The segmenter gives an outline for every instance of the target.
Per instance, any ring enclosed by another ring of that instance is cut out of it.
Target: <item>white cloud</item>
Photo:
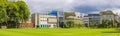
[[[72,6],[73,7],[71,3],[74,1],[72,0],[26,0],[26,1],[29,6],[31,10],[31,12],[44,12],[54,10],[64,10],[68,11],[72,10]]]
[[[92,9],[94,9],[97,9],[101,11],[101,10],[110,9],[114,9],[115,8],[120,9],[120,8],[117,7],[120,7],[120,3],[119,5],[120,0],[25,0],[25,1],[28,5],[32,13],[36,13],[37,12],[41,13],[53,10],[58,10],[71,11],[75,11],[73,10],[77,8],[74,7],[87,6],[92,7],[96,7]],[[98,13],[99,11],[98,12],[96,11],[91,12],[91,11],[89,12],[94,13]],[[82,9],[81,7],[80,9]],[[89,11],[90,10],[91,10],[90,8]],[[81,12],[80,10],[79,12]],[[78,10],[79,10],[79,9],[78,8]]]
[[[120,9],[115,9],[112,11],[116,14],[120,15]]]

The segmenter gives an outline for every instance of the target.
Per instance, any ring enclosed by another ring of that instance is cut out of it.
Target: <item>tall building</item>
[[[56,16],[48,15],[35,14],[32,14],[32,22],[34,23],[36,28],[52,28],[56,27],[57,20]]]
[[[89,19],[88,15],[85,15],[82,20],[83,20],[83,23],[87,26],[85,27],[89,27]]]
[[[98,14],[88,14],[89,19],[89,23],[95,23],[100,24],[100,15]]]
[[[104,23],[103,20],[108,20],[113,22],[111,24],[115,25],[116,22],[115,22],[118,17],[118,15],[109,10],[105,11],[100,12],[100,19],[101,17],[100,21],[101,19],[101,24]]]
[[[120,22],[117,20],[119,19],[118,15],[109,10],[105,11],[102,11],[98,14],[89,14],[85,16],[84,17],[83,22],[84,20],[84,24],[88,25],[86,26],[89,27],[89,24],[94,23],[99,24],[103,24],[107,23],[110,24],[107,22],[111,22],[109,23],[113,25],[113,26],[117,26],[118,23],[116,22]],[[106,22],[106,20],[107,20],[107,21]]]
[[[80,19],[84,19],[82,18],[86,15],[84,13],[76,12],[74,12],[75,16]]]
[[[64,12],[62,11],[52,11],[48,13],[49,15],[56,16],[57,20],[57,25],[56,23],[57,27],[60,27],[60,22],[64,22]]]

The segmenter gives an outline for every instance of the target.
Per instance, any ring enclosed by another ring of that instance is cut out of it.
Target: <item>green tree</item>
[[[4,0],[0,0],[1,4],[0,2],[0,23],[3,24],[4,23],[10,26],[11,25],[16,26],[17,26],[18,23],[22,22],[22,23],[27,21],[28,20],[30,16],[29,17],[30,13],[30,12],[26,3],[22,1],[14,2],[7,2],[7,0],[2,1]],[[15,25],[13,25],[13,24],[14,24]]]
[[[64,25],[65,28],[70,28],[74,27],[74,21],[66,21],[67,19],[67,17],[71,16],[75,16],[75,14],[66,12],[64,12],[64,20],[65,18]]]
[[[26,3],[22,1],[18,1],[20,2],[17,2],[18,8],[19,6],[19,11],[18,11],[20,15],[19,17],[21,18],[19,20],[23,22],[25,22],[29,19],[30,15],[30,12]]]
[[[59,26],[62,28],[65,28],[65,26],[64,22],[59,22]]]
[[[98,26],[99,25],[95,22],[90,22],[89,24],[90,28],[97,28]]]
[[[6,8],[5,4],[0,4],[0,23],[7,22],[8,18],[6,10]]]
[[[8,0],[0,0],[0,3],[4,3],[9,1]]]
[[[9,21],[7,22],[9,25],[14,24],[14,28],[15,27],[17,27],[15,25],[17,25],[19,21],[20,18],[19,17],[20,15],[18,11],[19,9],[15,2],[9,2],[7,5],[6,9],[8,17],[9,17]],[[14,23],[11,23],[12,22]]]
[[[84,27],[84,25],[82,21],[74,21],[74,25],[76,26],[73,27],[79,27],[77,28]]]
[[[65,19],[67,19],[67,17],[71,16],[75,16],[75,14],[71,13],[64,12]]]
[[[65,28],[73,28],[74,26],[74,21],[67,21],[65,25]]]

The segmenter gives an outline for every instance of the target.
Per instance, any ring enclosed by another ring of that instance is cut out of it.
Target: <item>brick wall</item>
[[[20,23],[19,26],[19,28],[34,28],[34,24],[32,23]]]

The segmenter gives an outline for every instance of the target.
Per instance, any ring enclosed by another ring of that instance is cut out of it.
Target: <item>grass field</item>
[[[71,28],[73,29],[0,29],[0,36],[120,36],[120,33],[119,35],[115,29],[85,29],[87,28],[79,29],[75,29]]]

